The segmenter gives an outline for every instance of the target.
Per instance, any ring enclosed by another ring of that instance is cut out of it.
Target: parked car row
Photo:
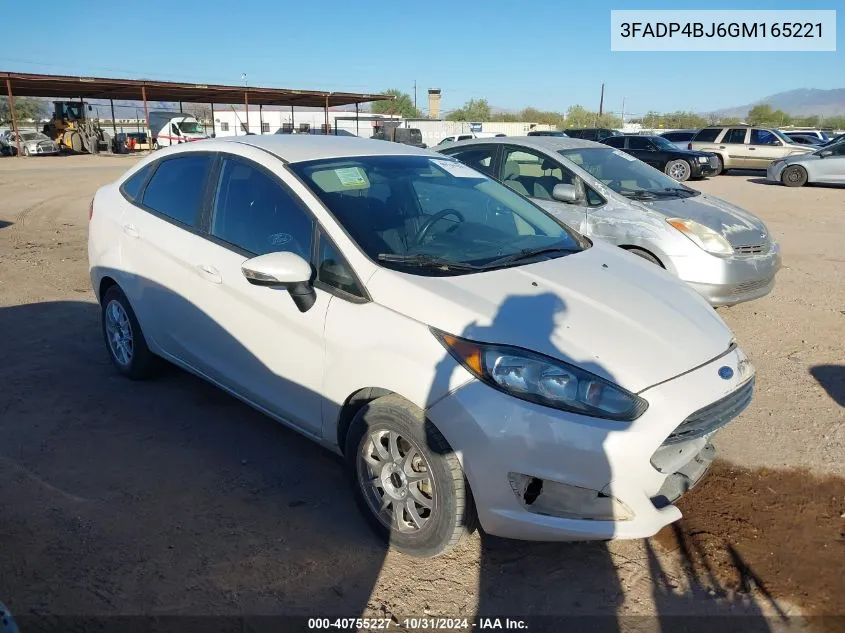
[[[116,370],[133,380],[149,377],[163,358],[194,373],[343,456],[357,501],[374,530],[391,546],[417,556],[440,555],[479,523],[488,534],[531,540],[579,540],[648,537],[682,516],[674,502],[703,476],[715,456],[711,438],[750,404],[756,372],[713,306],[760,297],[772,288],[780,251],[760,219],[728,203],[691,190],[618,148],[578,139],[543,136],[473,139],[446,146],[437,153],[403,144],[347,137],[274,135],[205,140],[164,149],[138,162],[117,182],[100,188],[91,203],[88,252],[92,285],[100,304],[105,345]]]

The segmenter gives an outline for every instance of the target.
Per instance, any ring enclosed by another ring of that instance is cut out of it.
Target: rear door
[[[122,219],[121,250],[122,264],[128,274],[122,284],[146,335],[164,354],[198,369],[198,355],[206,341],[197,340],[194,324],[197,320],[202,302],[203,272],[197,268],[192,254],[204,244],[199,227],[200,213],[209,192],[210,175],[216,154],[208,152],[191,152],[168,157],[153,164],[154,171],[140,196],[132,205],[128,205]]]
[[[764,129],[751,129],[748,147],[748,152],[747,167],[755,169],[766,169],[770,163],[789,154],[789,150],[772,131]]]
[[[450,156],[471,167],[493,178],[497,178],[496,165],[496,161],[500,145],[494,144],[489,145],[473,145],[441,151],[445,155]]]
[[[729,128],[725,133],[718,146],[721,153],[725,156],[725,166],[731,168],[746,168],[750,167],[748,155],[749,155],[747,141],[749,130],[748,128]]]

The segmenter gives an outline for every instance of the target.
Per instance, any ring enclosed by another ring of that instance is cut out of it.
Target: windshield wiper
[[[377,255],[377,260],[387,262],[404,264],[409,266],[426,267],[455,270],[479,270],[479,267],[467,263],[457,262],[426,254],[410,254],[382,253]]]
[[[492,261],[481,267],[484,269],[489,269],[499,267],[514,262],[526,259],[543,254],[559,252],[562,253],[571,253],[580,252],[580,249],[561,247],[543,247],[532,249],[523,249],[516,253],[508,255]]]
[[[641,199],[646,200],[651,199],[655,197],[653,192],[641,189],[637,190],[621,189],[616,192],[619,194],[632,199]]]
[[[684,194],[688,197],[696,196],[696,193],[690,190],[678,187],[667,187],[660,191],[651,191],[652,195],[663,196],[676,196],[679,194]]]

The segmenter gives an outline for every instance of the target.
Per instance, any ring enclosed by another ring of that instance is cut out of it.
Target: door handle
[[[721,149],[725,149],[727,148],[723,145],[720,145],[719,148]]]
[[[212,283],[218,284],[222,283],[222,277],[216,268],[207,264],[201,264],[196,266],[196,269],[201,277]]]
[[[126,224],[122,227],[125,234],[133,238],[138,238],[140,234],[137,228],[132,224]]]
[[[756,151],[756,148],[754,147],[748,147],[749,151]]]

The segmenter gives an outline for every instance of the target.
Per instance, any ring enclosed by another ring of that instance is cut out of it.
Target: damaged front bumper
[[[753,385],[753,369],[741,350],[735,349],[697,369],[639,393],[649,402],[649,410],[634,422],[622,423],[577,415],[518,400],[473,380],[429,408],[428,416],[456,450],[470,485],[481,525],[489,534],[524,540],[599,540],[649,537],[682,515],[672,503],[702,479],[716,454],[710,440],[715,431],[735,417],[749,404]],[[734,375],[729,381],[720,377],[718,369],[731,366]]]

